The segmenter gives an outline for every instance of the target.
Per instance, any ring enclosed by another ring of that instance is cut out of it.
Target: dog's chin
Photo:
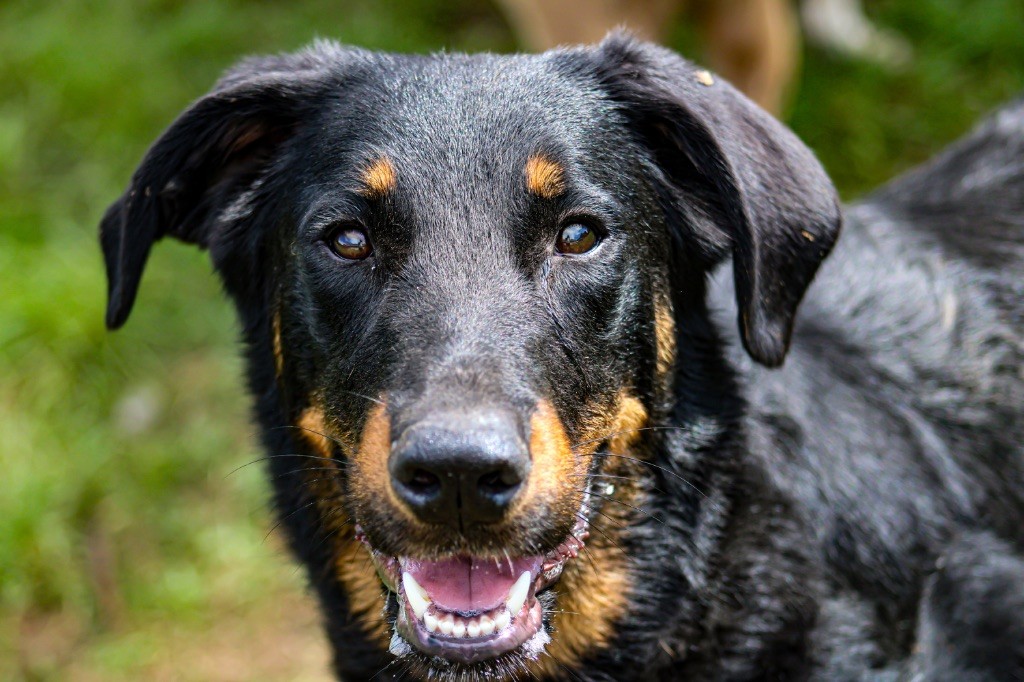
[[[361,532],[358,536],[368,548],[379,576],[389,592],[389,613],[393,616],[392,654],[405,659],[414,666],[438,672],[441,667],[467,673],[476,670],[488,678],[488,671],[512,670],[540,656],[550,639],[545,625],[545,612],[554,601],[543,593],[557,583],[567,563],[576,558],[589,534],[585,512],[562,543],[547,553],[529,556],[480,557],[460,555],[433,560],[388,556],[375,549]]]

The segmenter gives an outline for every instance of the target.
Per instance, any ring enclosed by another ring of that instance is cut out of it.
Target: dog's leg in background
[[[959,538],[939,561],[936,570],[927,583],[920,611],[916,654],[909,677],[913,682],[1009,682],[1024,680],[1024,559],[1007,543],[987,533],[969,533]]]
[[[762,107],[777,116],[781,113],[798,70],[800,58],[800,28],[794,5],[790,0],[732,0],[723,2],[709,2],[702,5],[702,26],[708,59],[714,69]]]
[[[540,51],[567,44],[586,44],[599,42],[612,29],[623,25],[644,39],[657,41],[664,40],[667,28],[685,4],[679,0],[500,0],[499,4],[504,10],[521,43],[527,48]]]
[[[676,0],[499,0],[521,43],[531,50],[545,50],[559,45],[598,42],[613,28],[624,27],[645,39],[661,42],[668,38],[673,20],[683,11],[703,36],[710,66],[761,106],[776,115],[780,113],[797,70],[800,48],[800,32],[795,8],[791,0],[718,0],[695,2]]]

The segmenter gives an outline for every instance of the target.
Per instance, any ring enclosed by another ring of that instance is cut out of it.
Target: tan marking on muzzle
[[[385,403],[375,403],[369,412],[361,433],[360,441],[353,460],[354,472],[358,479],[358,486],[360,490],[359,495],[368,494],[373,496],[375,505],[381,503],[379,496],[382,492],[387,495],[394,506],[401,507],[392,490],[388,465],[390,450],[390,420]]]
[[[613,421],[612,433],[614,434],[609,440],[609,450],[614,454],[625,455],[641,437],[643,429],[648,425],[649,417],[647,410],[641,401],[634,396],[624,391],[619,395],[617,412]]]
[[[609,452],[623,457],[604,459],[600,470],[604,473],[628,477],[621,479],[608,479],[616,482],[613,498],[625,504],[605,500],[602,505],[602,514],[592,516],[591,522],[594,526],[583,553],[576,559],[567,564],[559,583],[556,611],[552,616],[552,641],[547,648],[548,657],[541,658],[532,667],[537,673],[558,677],[566,668],[573,669],[592,651],[608,646],[615,632],[616,623],[626,614],[632,582],[620,532],[632,521],[630,505],[638,508],[643,503],[641,491],[628,483],[629,478],[637,478],[644,473],[642,466],[629,458],[649,421],[648,412],[642,402],[624,388],[617,397],[613,407],[603,414],[596,438],[607,441]]]
[[[380,197],[390,192],[396,187],[397,175],[394,165],[387,157],[380,157],[372,162],[363,170],[361,178],[363,186],[362,194],[369,197]]]
[[[548,400],[541,400],[537,404],[530,420],[530,444],[531,470],[525,490],[518,496],[509,515],[511,519],[523,514],[528,516],[538,503],[547,507],[549,513],[561,516],[574,514],[582,502],[582,493],[577,491],[579,479],[572,474],[585,472],[587,462],[575,456],[565,427],[553,405]]]
[[[336,464],[319,460],[307,474],[306,487],[314,494],[324,533],[328,534],[336,549],[335,573],[347,597],[351,613],[365,633],[381,647],[386,648],[389,641],[388,626],[382,615],[384,590],[374,570],[364,547],[355,537],[353,524],[338,501],[344,494]],[[303,438],[318,456],[334,460],[333,434],[321,408],[312,406],[303,411],[297,422]]]
[[[333,449],[331,441],[327,434],[327,428],[323,410],[316,406],[310,406],[302,412],[296,424],[301,429],[300,434],[321,457],[333,458]]]
[[[547,655],[537,660],[532,667],[544,678],[560,678],[565,668],[575,669],[588,653],[608,646],[615,631],[615,623],[626,613],[631,585],[624,555],[598,532],[591,536],[583,555],[567,564],[556,588],[558,592],[557,611],[552,617],[552,640],[546,649]],[[614,535],[610,530],[604,529],[610,535]]]
[[[544,198],[550,199],[558,196],[566,190],[565,179],[565,169],[558,163],[543,156],[534,154],[528,158],[524,169],[527,187],[530,192]]]

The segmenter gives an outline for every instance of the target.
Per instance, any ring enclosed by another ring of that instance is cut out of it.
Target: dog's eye
[[[341,258],[348,260],[362,260],[370,256],[373,250],[366,232],[358,226],[348,225],[343,225],[331,232],[326,241],[332,252]]]
[[[574,223],[564,227],[559,234],[556,244],[556,249],[560,254],[577,255],[585,253],[593,249],[599,242],[598,235],[594,229],[581,223]]]

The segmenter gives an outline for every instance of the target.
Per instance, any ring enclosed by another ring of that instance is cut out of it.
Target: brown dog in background
[[[800,38],[798,18],[792,0],[500,0],[499,4],[505,11],[514,29],[525,47],[539,51],[563,44],[583,44],[599,42],[611,28],[622,26],[647,39],[664,42],[670,23],[685,9],[688,20],[694,21],[705,41],[707,58],[710,66],[764,108],[776,114],[780,112],[798,67]]]
[[[766,110],[778,115],[783,111],[799,68],[801,49],[801,25],[808,40],[842,55],[869,60],[896,69],[911,60],[911,48],[901,36],[873,25],[864,14],[860,0],[650,0],[498,0],[524,47],[538,52],[560,45],[599,42],[609,30],[622,25],[650,40],[665,42],[673,21],[685,12],[685,19],[695,25],[703,41],[708,64]]]

